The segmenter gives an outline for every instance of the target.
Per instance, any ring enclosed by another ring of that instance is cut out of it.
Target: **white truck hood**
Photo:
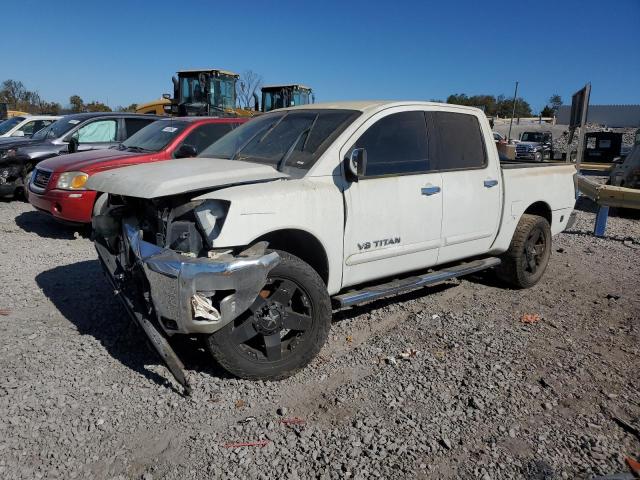
[[[170,160],[130,166],[101,172],[91,176],[86,184],[89,189],[101,192],[148,199],[236,184],[256,182],[289,177],[270,166],[235,160],[229,160],[209,158],[191,158],[187,159]]]

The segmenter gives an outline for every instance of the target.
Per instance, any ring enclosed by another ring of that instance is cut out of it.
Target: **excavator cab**
[[[187,70],[177,72],[177,77],[173,77],[174,91],[174,96],[172,100],[171,111],[173,115],[184,116],[236,116],[235,106],[236,102],[236,85],[239,75],[232,72],[216,69],[206,70]]]
[[[311,88],[303,85],[295,84],[290,85],[279,85],[267,86],[262,88],[262,103],[261,112],[267,112],[277,109],[306,104],[314,103],[315,99]]]

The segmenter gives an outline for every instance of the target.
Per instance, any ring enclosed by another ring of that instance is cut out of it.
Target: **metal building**
[[[589,105],[587,122],[604,125],[611,128],[634,127],[640,127],[640,105]],[[571,105],[563,105],[558,109],[556,123],[560,125],[565,125],[569,123]]]

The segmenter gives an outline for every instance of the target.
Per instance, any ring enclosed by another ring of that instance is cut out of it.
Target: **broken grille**
[[[33,185],[37,187],[42,189],[46,188],[50,179],[52,172],[36,169],[33,175]]]

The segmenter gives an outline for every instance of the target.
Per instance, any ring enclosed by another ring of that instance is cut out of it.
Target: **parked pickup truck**
[[[148,125],[135,133],[116,148],[82,152],[50,158],[39,163],[30,177],[28,199],[34,207],[52,215],[56,219],[65,223],[80,224],[90,224],[96,198],[96,192],[88,189],[85,184],[90,177],[96,173],[119,167],[180,158],[194,157],[231,130],[236,126],[246,122],[247,118],[185,117],[179,117],[159,120]]]
[[[93,220],[95,246],[108,277],[132,317],[139,322],[176,377],[188,389],[182,365],[165,338],[178,334],[200,336],[217,362],[234,375],[250,379],[282,379],[308,364],[320,351],[329,333],[333,308],[347,307],[493,267],[501,279],[516,288],[532,287],[541,279],[551,254],[552,236],[564,230],[574,207],[574,166],[517,163],[501,165],[488,121],[482,111],[471,107],[423,102],[349,102],[301,106],[275,111],[253,119],[204,150],[203,157],[127,167],[93,175],[86,186],[110,196]]]
[[[519,143],[516,146],[516,159],[532,160],[533,161],[540,162],[553,159],[553,144],[552,133],[550,132],[527,131],[521,134]]]

